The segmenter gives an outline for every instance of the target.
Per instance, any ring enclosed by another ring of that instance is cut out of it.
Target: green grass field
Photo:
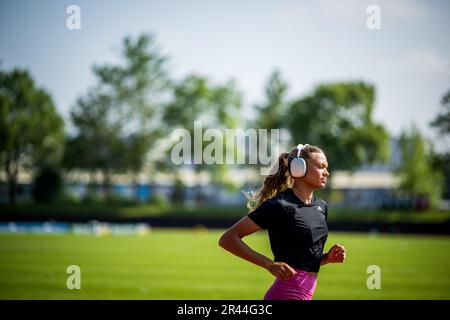
[[[235,257],[218,247],[217,242],[222,230],[204,230],[158,229],[145,236],[122,236],[54,235],[0,234],[0,299],[261,299],[274,278],[265,270]],[[325,249],[337,242],[345,245],[348,251],[347,261],[343,264],[325,265],[321,270],[314,299],[450,299],[450,237],[331,233]],[[70,265],[78,265],[81,269],[81,290],[68,290],[66,286],[66,268]],[[365,284],[369,275],[366,271],[369,265],[378,265],[381,269],[381,290],[369,290]],[[269,243],[263,231],[245,238],[246,242],[255,249],[270,255]]]

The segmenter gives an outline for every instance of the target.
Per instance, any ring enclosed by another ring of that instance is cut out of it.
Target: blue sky
[[[235,79],[244,96],[247,117],[252,115],[251,106],[263,101],[264,86],[270,73],[277,67],[290,85],[289,97],[297,97],[309,93],[317,83],[333,81],[363,80],[373,83],[377,89],[377,100],[373,118],[384,123],[391,133],[396,134],[414,122],[432,139],[435,135],[428,125],[438,112],[442,95],[450,88],[450,1],[367,1],[363,0],[273,1],[197,0],[183,1],[100,1],[0,0],[0,55],[3,70],[17,67],[28,68],[39,84],[50,91],[59,110],[66,119],[78,95],[84,94],[89,86],[95,83],[90,67],[95,63],[118,62],[121,41],[124,36],[150,32],[155,33],[162,52],[170,56],[170,72],[177,80],[191,72],[207,75],[217,82]],[[72,3],[81,8],[81,30],[70,31],[66,28],[67,8]],[[365,26],[368,15],[365,11],[369,5],[377,5],[381,11],[381,30],[370,30]]]

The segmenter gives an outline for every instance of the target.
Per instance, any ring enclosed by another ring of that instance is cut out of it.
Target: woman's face
[[[306,160],[307,162],[307,173],[303,180],[305,182],[313,188],[315,189],[324,188],[326,184],[328,175],[329,176],[327,159],[323,153],[310,153],[310,158]]]

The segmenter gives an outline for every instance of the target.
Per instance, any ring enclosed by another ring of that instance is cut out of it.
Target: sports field
[[[232,256],[217,245],[221,230],[156,229],[144,236],[44,235],[18,234],[0,234],[0,299],[261,299],[274,278],[265,270]],[[325,265],[321,270],[314,299],[450,299],[450,237],[336,233],[330,233],[326,249],[336,242],[345,245],[348,252],[346,264]],[[70,265],[78,265],[81,269],[81,290],[69,290],[66,286],[66,268]],[[269,245],[265,233],[261,232],[245,238],[247,243],[254,248],[270,255]],[[368,289],[366,283],[368,277],[367,268],[372,264],[381,268],[381,289]]]

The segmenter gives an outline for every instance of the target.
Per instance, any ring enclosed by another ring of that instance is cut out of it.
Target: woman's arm
[[[329,263],[328,258],[328,253],[322,255],[321,264],[320,264],[321,266]]]
[[[254,264],[266,269],[274,275],[282,279],[286,279],[294,275],[295,275],[295,270],[284,262],[275,262],[269,258],[253,250],[242,241],[242,238],[261,229],[258,225],[253,222],[250,218],[244,217],[224,233],[219,240],[219,245],[226,250],[233,254]]]
[[[253,222],[250,218],[244,217],[224,233],[221,237],[219,241],[219,245],[226,250],[239,257],[257,265],[267,269],[268,267],[273,261],[267,257],[254,251],[243,242],[242,238],[257,231],[261,229],[258,225]]]

